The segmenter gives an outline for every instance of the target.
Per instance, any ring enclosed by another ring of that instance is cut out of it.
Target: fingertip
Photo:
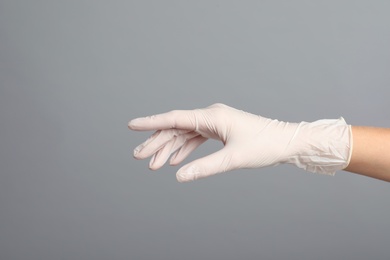
[[[177,180],[180,182],[189,182],[198,179],[198,176],[200,176],[200,170],[198,166],[196,165],[186,165],[179,169],[176,175]]]
[[[159,170],[157,169],[159,168],[153,165],[149,165],[149,169],[153,171]]]
[[[169,164],[169,165],[173,166],[177,166],[179,163],[174,161],[170,161]]]
[[[153,155],[149,163],[149,169],[154,171],[160,168],[160,167],[162,167],[155,163],[156,161],[156,155],[157,157],[156,153],[154,154]]]
[[[163,165],[151,164],[150,163],[149,168],[150,170],[155,171],[161,168]]]
[[[173,166],[178,165],[178,161],[176,161],[177,153],[178,155],[179,150],[177,150],[171,157],[169,161],[169,164]]]
[[[176,177],[177,181],[180,183],[190,182],[194,180],[190,178],[189,178],[182,174],[177,174]]]
[[[142,118],[137,118],[135,119],[134,119],[128,122],[128,128],[131,130],[137,130],[137,127],[140,122],[141,120],[142,122]]]
[[[139,157],[139,152],[143,149],[144,145],[142,144],[140,145],[138,145],[133,151],[133,157],[137,159],[143,159]]]

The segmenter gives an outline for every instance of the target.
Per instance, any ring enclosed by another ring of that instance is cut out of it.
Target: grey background
[[[148,160],[137,161],[132,158],[132,149],[151,134],[128,131],[127,122],[132,118],[179,109],[193,109],[220,102],[257,114],[288,121],[306,121],[343,116],[350,124],[389,127],[390,39],[390,1],[95,1],[0,1],[0,259],[356,259],[390,259],[389,190],[388,183],[341,171],[334,177],[316,175],[288,166],[236,171],[187,184],[177,183],[174,175],[178,168],[167,166],[156,172],[148,170]],[[219,149],[221,144],[211,140],[196,151],[186,162]]]

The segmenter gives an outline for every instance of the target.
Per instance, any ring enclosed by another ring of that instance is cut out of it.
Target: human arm
[[[351,159],[349,165],[343,170],[350,172],[359,174],[378,179],[390,182],[390,128],[383,128],[359,126],[352,126],[353,146]]]
[[[129,122],[129,129],[143,131],[154,130],[155,132],[149,139],[137,147],[134,151],[134,158],[143,159],[152,156],[149,166],[152,170],[160,169],[171,156],[170,165],[178,165],[193,151],[209,138],[221,141],[225,145],[222,149],[214,153],[191,162],[179,169],[176,176],[179,182],[189,181],[240,168],[257,168],[277,165],[283,163],[288,163],[312,172],[334,175],[335,171],[345,169],[349,171],[360,172],[359,164],[367,165],[366,159],[360,159],[364,154],[358,131],[354,138],[358,138],[358,150],[352,153],[353,135],[350,127],[342,118],[334,120],[320,120],[313,122],[290,123],[262,117],[221,104],[215,104],[204,109],[186,110],[177,110],[162,114],[136,119]],[[365,171],[365,175],[376,178],[376,174],[367,175],[372,171]],[[384,165],[381,172],[383,178],[383,170],[390,170]],[[350,160],[352,163],[349,167]]]

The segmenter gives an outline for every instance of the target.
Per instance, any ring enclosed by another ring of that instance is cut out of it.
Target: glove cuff
[[[352,149],[352,135],[351,126],[346,123],[343,117],[336,119],[329,119],[319,120],[311,123],[305,122],[300,122],[288,146],[289,154],[290,154],[284,162],[296,165],[298,167],[314,173],[324,174],[333,176],[337,170],[341,170],[347,167],[351,159]]]

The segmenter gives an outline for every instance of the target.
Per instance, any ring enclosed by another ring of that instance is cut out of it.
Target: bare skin
[[[362,127],[364,126],[352,126],[353,140],[353,144],[352,155],[350,163],[344,170],[350,172],[355,173],[390,182],[390,128]]]

